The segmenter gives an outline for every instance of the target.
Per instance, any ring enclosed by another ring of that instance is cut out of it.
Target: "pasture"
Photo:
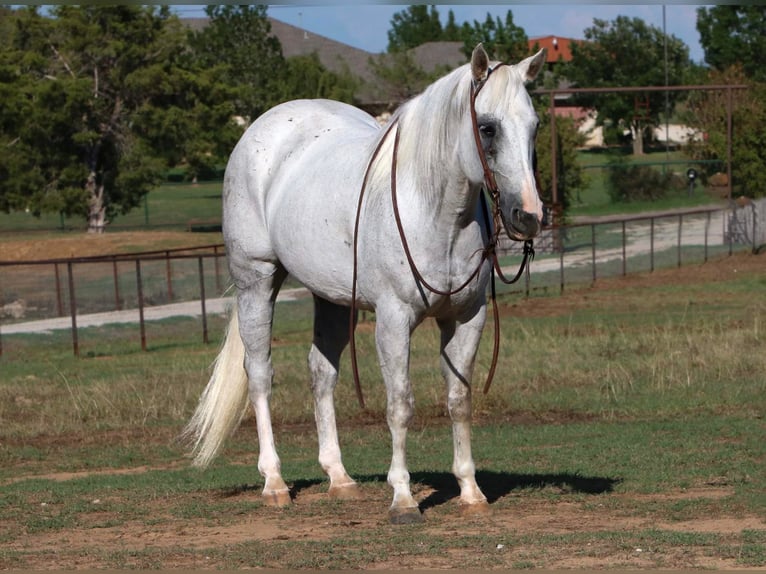
[[[403,569],[408,568],[763,568],[766,564],[766,374],[765,256],[744,254],[696,265],[601,281],[593,288],[568,289],[563,296],[501,297],[502,354],[493,386],[486,397],[480,391],[491,354],[491,322],[486,328],[477,365],[473,442],[479,482],[490,500],[491,515],[461,518],[456,504],[458,489],[451,471],[451,438],[438,362],[438,329],[428,321],[414,336],[411,365],[417,410],[408,448],[414,491],[426,518],[422,525],[391,526],[386,515],[391,492],[385,481],[391,445],[384,415],[384,393],[372,342],[372,316],[368,314],[356,333],[367,412],[358,408],[345,355],[336,400],[344,462],[366,496],[362,502],[334,501],[326,497],[327,482],[316,460],[316,440],[306,364],[312,314],[310,300],[279,304],[274,329],[274,423],[285,479],[292,489],[294,505],[281,511],[261,504],[254,420],[249,416],[230,440],[224,453],[205,473],[191,468],[177,437],[195,406],[217,348],[199,344],[193,320],[167,320],[154,327],[148,353],[141,353],[133,327],[116,326],[82,329],[83,347],[98,339],[97,352],[78,359],[70,355],[66,334],[5,336],[0,388],[0,569],[175,568]],[[216,317],[210,331],[222,337],[224,320]]]

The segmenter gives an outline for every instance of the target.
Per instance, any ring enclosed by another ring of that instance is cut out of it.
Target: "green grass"
[[[584,170],[588,183],[581,192],[572,197],[568,216],[585,216],[608,215],[624,213],[628,214],[685,207],[690,208],[713,203],[718,201],[706,193],[702,184],[697,184],[691,198],[685,188],[668,194],[665,198],[654,201],[639,201],[624,203],[613,203],[609,197],[606,185],[608,170],[608,155],[600,151],[580,151],[577,156],[579,164]],[[667,169],[684,175],[687,167],[699,167],[681,151],[674,151],[667,154],[663,149],[647,152],[644,156],[630,156],[631,163],[640,164],[652,164],[657,170]]]
[[[154,227],[186,228],[190,220],[197,219],[221,221],[221,194],[222,182],[203,182],[199,184],[184,183],[164,184],[150,192],[140,206],[133,209],[128,214],[115,216],[108,229],[116,229]],[[8,214],[0,214],[0,231],[35,232],[63,229],[85,230],[86,222],[80,217],[64,217],[58,214],[43,214],[39,217],[23,212],[15,212]]]
[[[199,321],[179,319],[148,323],[149,352],[141,352],[133,325],[81,329],[82,358],[72,357],[67,334],[4,336],[0,399],[0,568],[64,567],[162,568],[186,565],[201,567],[361,568],[410,565],[439,568],[547,568],[571,560],[630,567],[672,568],[716,564],[759,568],[766,564],[766,510],[765,441],[766,383],[764,275],[751,272],[708,283],[581,289],[561,297],[503,295],[502,352],[494,384],[488,396],[476,392],[473,443],[479,481],[492,503],[493,517],[458,520],[453,502],[458,490],[450,472],[452,447],[438,364],[438,332],[429,320],[415,333],[411,363],[416,396],[416,416],[408,437],[408,465],[427,516],[426,526],[391,528],[384,517],[391,496],[385,478],[391,454],[383,392],[369,324],[356,334],[368,413],[357,407],[346,357],[336,398],[344,461],[367,497],[362,503],[341,503],[320,496],[328,484],[318,464],[306,359],[311,339],[311,300],[278,304],[273,349],[276,377],[273,399],[276,434],[284,475],[302,502],[287,510],[266,508],[257,495],[263,483],[256,469],[257,441],[252,417],[247,418],[212,467],[203,473],[190,468],[177,436],[196,404],[225,325],[222,318],[210,318],[211,345],[201,345]],[[172,543],[108,544],[121,531],[166,536],[193,531],[199,535]],[[745,529],[702,531],[692,525],[718,517],[751,519]],[[250,531],[253,521],[284,532],[283,537],[231,539],[215,533]],[[481,386],[491,356],[491,337],[484,336],[475,375],[476,386]],[[535,516],[549,516],[536,532],[531,525]],[[71,543],[74,535],[93,539],[93,544]],[[514,306],[539,312],[515,313]],[[55,555],[47,541],[57,541]]]

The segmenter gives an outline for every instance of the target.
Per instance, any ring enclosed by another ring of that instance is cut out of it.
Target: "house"
[[[530,52],[534,52],[544,48],[546,49],[546,65],[548,70],[551,71],[554,65],[560,61],[569,63],[572,59],[571,45],[582,41],[574,39],[551,35],[545,36],[530,38],[528,42]]]

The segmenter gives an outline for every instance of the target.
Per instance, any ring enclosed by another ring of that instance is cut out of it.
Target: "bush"
[[[665,197],[671,189],[680,189],[684,184],[683,180],[669,171],[662,173],[650,166],[631,164],[628,159],[620,155],[615,155],[608,161],[609,169],[607,180],[607,190],[612,202],[617,203],[623,203],[635,201],[654,200]]]

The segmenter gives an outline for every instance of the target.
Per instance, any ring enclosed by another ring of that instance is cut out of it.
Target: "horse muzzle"
[[[534,238],[539,232],[541,228],[541,221],[536,213],[528,212],[518,208],[512,208],[510,216],[510,220],[505,222],[505,227],[508,234],[511,239],[520,240],[525,240]]]

